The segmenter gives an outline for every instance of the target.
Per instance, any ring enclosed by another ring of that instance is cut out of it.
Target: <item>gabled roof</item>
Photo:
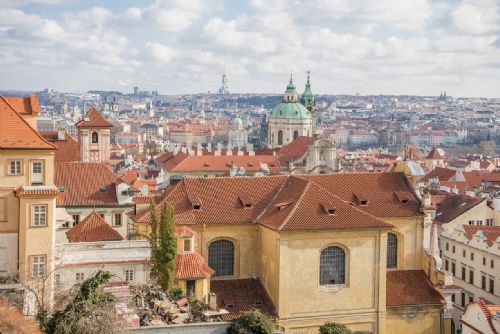
[[[440,160],[444,159],[436,147],[433,147],[433,148],[426,157],[426,159],[439,160]]]
[[[57,206],[104,206],[112,204],[118,204],[117,199],[115,181],[118,180],[116,176],[107,165],[99,163],[86,163],[70,162],[68,163],[55,163],[55,171],[54,182],[61,192],[57,199]]]
[[[476,333],[484,333],[484,332],[476,328],[471,324],[465,321],[468,317],[466,317],[467,313],[477,305],[482,313],[483,313],[486,319],[488,326],[488,330],[491,330],[491,334],[499,334],[498,328],[493,322],[492,317],[500,314],[500,305],[490,305],[486,304],[483,300],[479,299],[476,302],[468,304],[463,314],[462,313],[462,318],[461,322],[466,326],[472,329]]]
[[[281,148],[278,153],[278,157],[280,164],[284,167],[288,167],[288,162],[293,162],[299,159],[305,155],[307,151],[308,147],[314,140],[310,137],[305,136],[301,136]]]
[[[449,181],[456,173],[456,171],[451,169],[439,167],[437,167],[425,175],[421,180],[424,181],[436,178],[440,181]]]
[[[277,318],[277,313],[273,303],[259,279],[251,278],[247,278],[243,279],[235,279],[211,280],[210,285],[210,292],[217,294],[217,304],[218,308],[226,309],[230,313],[223,316],[223,320],[230,320],[236,317],[242,312],[249,311],[253,309],[258,309],[263,313],[273,318]]]
[[[291,176],[287,180],[283,187],[264,213],[258,223],[273,229],[282,231],[293,230],[326,230],[372,228],[391,228],[392,226],[373,216],[342,200],[310,180],[306,180]]]
[[[64,133],[64,140],[59,140],[57,131],[50,131],[46,132],[40,132],[41,135],[48,141],[57,148],[54,158],[54,162],[75,162],[79,161],[79,145],[77,141],[67,133]]]
[[[109,128],[114,127],[112,126],[114,125],[109,122],[99,113],[95,107],[91,107],[84,118],[75,124],[77,128],[94,128],[98,127]]]
[[[446,302],[440,293],[436,289],[423,270],[392,270],[387,272],[386,289],[386,303],[388,307],[394,306],[415,305],[441,305]]]
[[[0,131],[0,149],[49,149],[54,150],[55,146],[46,141],[36,130],[32,128],[20,114],[10,104],[6,98],[0,96],[0,118],[1,122]]]
[[[215,273],[215,271],[207,265],[204,259],[200,254],[195,252],[191,253],[181,253],[176,255],[175,262],[175,279],[184,279],[205,278],[209,277]]]
[[[109,241],[118,241],[123,240],[122,236],[108,224],[106,222],[96,211],[94,211],[84,219],[78,224],[66,232],[67,237],[70,242],[86,242]]]
[[[463,225],[464,231],[465,229],[466,236],[470,241],[478,231],[481,231],[486,239],[487,244],[491,247],[498,237],[500,237],[500,226],[488,226],[468,225]]]
[[[480,203],[486,200],[486,198],[472,197],[467,196],[463,195],[450,195],[443,200],[440,204],[436,212],[435,221],[440,224],[448,223],[469,210]]]

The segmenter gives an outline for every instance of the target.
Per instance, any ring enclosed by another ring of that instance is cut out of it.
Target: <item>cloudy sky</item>
[[[229,87],[232,92],[251,92],[282,93],[292,70],[298,87],[303,87],[307,70],[311,71],[313,92],[332,94],[395,94],[438,95],[443,90],[454,96],[477,96],[500,97],[500,2],[496,0],[261,0],[244,1],[228,0],[86,1],[66,0],[0,0],[0,89],[40,90],[47,87],[66,92],[79,92],[96,89],[131,91],[133,86],[168,94],[214,91],[220,86],[220,78],[226,57]]]

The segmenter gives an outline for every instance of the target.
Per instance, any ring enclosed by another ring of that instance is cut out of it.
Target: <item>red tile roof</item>
[[[64,140],[58,140],[58,135],[57,131],[50,131],[48,132],[40,132],[41,135],[48,141],[57,148],[54,158],[54,162],[75,162],[79,161],[79,145],[77,141],[67,133],[64,134]]]
[[[500,226],[488,226],[468,225],[463,225],[463,227],[466,233],[467,239],[471,240],[475,234],[479,231],[482,231],[486,239],[488,246],[492,246],[495,241],[499,236],[500,238]]]
[[[210,291],[216,294],[217,298],[217,304],[218,308],[222,308],[228,310],[229,314],[223,316],[223,320],[230,320],[236,317],[242,312],[249,311],[253,309],[258,309],[263,313],[271,317],[276,318],[277,314],[274,304],[259,279],[251,278],[245,279],[211,280]]]
[[[280,171],[280,165],[276,156],[259,155],[251,156],[222,156],[208,155],[210,156],[188,156],[184,158],[175,166],[169,170],[175,173],[204,172],[223,172],[228,171],[233,163],[238,167],[242,167],[247,171],[259,171],[263,168],[263,164],[266,164],[270,172],[276,172]],[[175,157],[163,164],[164,166],[176,158]]]
[[[175,261],[175,279],[184,279],[205,278],[209,277],[216,272],[208,266],[203,258],[200,254],[195,252],[191,253],[185,253],[177,254]]]
[[[492,331],[492,334],[498,334],[498,332],[494,325],[492,321],[492,317],[494,313],[496,315],[500,313],[500,305],[488,305],[481,299],[476,302],[481,309],[482,311],[485,315],[487,319],[488,323],[489,326]]]
[[[35,116],[39,114],[39,103],[38,96],[34,94],[31,94],[27,97],[4,97],[8,104],[21,115],[35,115]]]
[[[442,155],[441,155],[436,147],[433,147],[433,148],[426,157],[426,159],[441,160],[443,159]]]
[[[114,125],[109,122],[97,111],[95,107],[91,107],[84,118],[75,124],[77,128],[93,128],[98,127],[109,128],[114,127],[112,126]]]
[[[467,196],[463,195],[449,195],[440,203],[436,212],[435,221],[440,224],[448,223],[477,205],[487,199],[486,198],[472,197]]]
[[[49,149],[54,150],[55,146],[46,141],[36,130],[32,128],[24,118],[17,112],[13,106],[11,106],[6,98],[0,96],[0,118],[1,122],[0,131],[0,149]]]
[[[54,183],[61,190],[61,194],[57,199],[57,206],[105,206],[111,204],[118,204],[117,200],[115,182],[118,179],[107,165],[99,163],[55,163],[55,172]]]
[[[19,196],[56,196],[60,194],[59,190],[54,186],[23,186],[15,190],[16,195]]]
[[[387,271],[386,290],[386,303],[388,307],[392,306],[415,305],[442,305],[446,301],[436,289],[423,270],[398,270],[396,271]]]
[[[178,237],[182,238],[195,236],[196,234],[193,230],[188,227],[184,226],[180,227],[177,227],[175,230],[176,237]]]
[[[280,164],[284,167],[288,167],[288,162],[294,162],[302,157],[306,154],[308,147],[313,141],[312,137],[301,136],[284,146],[279,150],[278,156]]]
[[[123,240],[122,236],[108,224],[106,222],[96,211],[94,211],[84,219],[78,224],[66,232],[67,237],[70,242],[86,242],[109,241],[118,241]]]
[[[455,175],[456,171],[451,169],[439,167],[436,167],[435,169],[425,175],[421,180],[424,181],[436,178],[440,181],[448,181]]]

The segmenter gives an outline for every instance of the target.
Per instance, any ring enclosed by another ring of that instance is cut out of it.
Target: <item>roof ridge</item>
[[[258,222],[267,211],[277,197],[281,192],[286,182],[291,175],[284,175],[286,176],[281,175],[277,175],[275,176],[267,176],[265,177],[270,177],[283,178],[282,184],[281,184],[279,188],[275,193],[268,203],[256,217],[254,222]]]
[[[31,127],[31,126],[12,106],[5,98],[3,95],[0,95],[0,97],[8,106],[25,124],[28,128],[32,131],[45,143],[52,147],[53,149],[57,149],[55,146],[43,138],[39,132]]]
[[[306,180],[299,178],[298,179],[306,181],[306,184],[299,198],[298,199],[294,204],[292,209],[285,218],[282,223],[276,230],[280,231],[288,222],[290,218],[295,212],[300,205],[303,198],[307,192],[312,182],[310,180]],[[290,177],[295,177],[293,176],[292,176]]]

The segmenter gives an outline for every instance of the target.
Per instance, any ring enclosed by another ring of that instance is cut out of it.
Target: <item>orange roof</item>
[[[19,196],[56,196],[60,193],[58,189],[54,186],[23,186],[15,190],[16,195]]]
[[[82,221],[66,232],[67,237],[70,242],[86,242],[109,241],[118,241],[123,240],[122,236],[108,224],[106,222],[96,211],[94,211],[89,215]]]
[[[308,147],[313,141],[312,137],[301,136],[284,146],[280,149],[278,155],[280,164],[286,167],[289,162],[293,162],[300,158],[304,156],[306,152]]]
[[[478,232],[478,231],[482,231],[486,239],[488,246],[492,246],[494,241],[499,237],[500,237],[500,226],[488,226],[468,225],[463,225],[463,227],[466,233],[467,238],[470,240],[473,238],[474,234]]]
[[[228,171],[232,164],[235,164],[238,168],[242,167],[247,171],[260,171],[262,167],[262,164],[267,164],[269,171],[280,171],[280,166],[276,156],[259,155],[253,156],[211,156],[188,156],[177,165],[169,170],[172,172],[180,173],[193,172],[217,172],[221,171],[223,172]]]
[[[57,149],[55,153],[54,162],[74,162],[79,161],[79,145],[77,141],[67,133],[64,134],[64,140],[58,140],[58,135],[57,131],[50,131],[46,132],[39,132],[45,139],[53,144]]]
[[[95,107],[91,107],[88,112],[84,118],[75,124],[77,126],[75,127],[84,128],[88,127],[90,128],[99,127],[110,128],[114,126],[109,122],[97,111]]]
[[[22,115],[39,115],[39,103],[38,96],[34,94],[31,94],[27,97],[3,97],[8,103],[15,110]]]
[[[437,167],[425,175],[421,180],[424,181],[436,178],[440,181],[449,181],[456,173],[456,171],[451,169],[439,167]]]
[[[175,278],[178,279],[207,278],[214,274],[215,271],[208,266],[203,258],[200,254],[195,252],[191,253],[185,253],[177,254],[175,261]]]
[[[175,229],[175,233],[176,237],[184,238],[185,237],[191,237],[197,234],[194,231],[188,227],[184,226],[180,227],[178,227]]]
[[[387,306],[418,305],[442,305],[446,301],[436,289],[423,270],[401,270],[391,271],[393,270],[387,272],[386,289],[386,302]]]
[[[36,130],[32,128],[20,114],[9,103],[6,98],[0,96],[0,118],[1,122],[0,131],[0,149],[55,149],[55,147],[44,139]]]
[[[61,190],[61,194],[57,199],[57,206],[97,206],[101,205],[118,204],[117,200],[115,184],[117,178],[107,165],[99,163],[81,163],[72,162],[68,163],[55,163],[55,171],[54,184]]]

